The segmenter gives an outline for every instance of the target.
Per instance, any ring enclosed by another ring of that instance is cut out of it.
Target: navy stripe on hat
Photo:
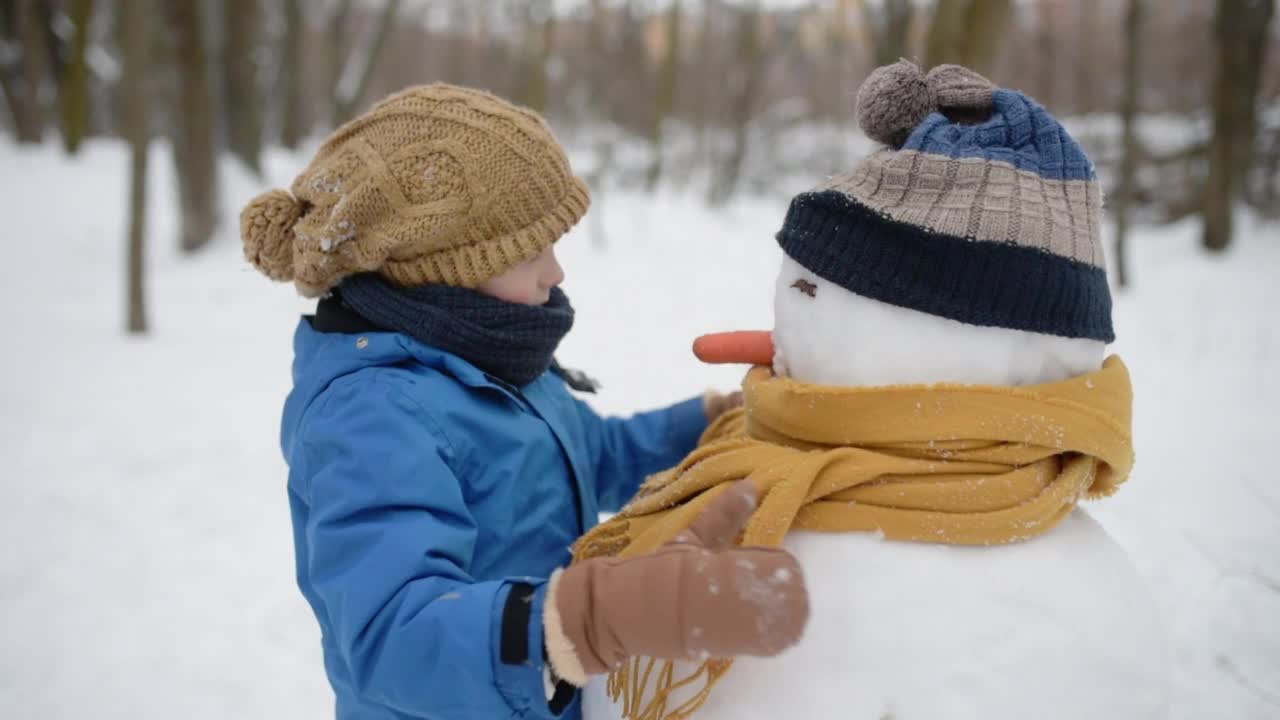
[[[869,298],[974,325],[1000,327],[1073,338],[1085,338],[1109,342],[1115,339],[1110,313],[1112,302],[1104,269],[1034,247],[1002,242],[981,241],[939,233],[881,215],[841,192],[830,190],[800,194],[793,200],[777,239],[785,253],[815,274],[850,291]]]

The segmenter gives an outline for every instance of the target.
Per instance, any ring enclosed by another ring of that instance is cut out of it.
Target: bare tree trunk
[[[447,45],[449,49],[443,64],[442,80],[464,85],[469,84],[466,79],[472,44],[472,32],[471,13],[474,5],[464,0],[449,0],[449,14],[447,38]]]
[[[145,254],[148,153],[150,134],[148,125],[149,105],[147,78],[150,43],[147,20],[153,15],[145,0],[130,0],[118,6],[123,56],[122,90],[123,96],[121,125],[131,148],[128,243],[127,247],[126,280],[127,309],[126,328],[129,333],[138,334],[146,333],[148,328],[145,294]]]
[[[225,34],[222,50],[224,105],[229,149],[253,174],[261,176],[262,125],[256,54],[260,46],[260,34],[263,18],[259,0],[222,0]]]
[[[60,113],[57,104],[59,91],[65,74],[65,58],[72,54],[67,42],[55,27],[55,20],[64,19],[63,15],[56,13],[53,0],[13,0],[17,5],[19,43],[22,48],[22,70],[28,87],[34,88],[35,93],[34,100],[40,114],[42,130],[52,121],[60,133]],[[57,24],[65,30],[61,22]]]
[[[68,48],[69,54],[59,85],[58,93],[64,149],[71,155],[77,152],[88,130],[89,117],[88,70],[86,56],[93,5],[92,0],[72,0],[70,19],[74,26],[74,35]]]
[[[746,156],[749,130],[763,63],[763,55],[759,33],[760,8],[757,1],[740,10],[736,35],[736,61],[734,65],[736,90],[732,102],[733,143],[718,178],[712,183],[709,200],[713,204],[720,204],[728,200],[737,189]]]
[[[1256,132],[1257,116],[1256,100],[1268,35],[1268,25],[1275,8],[1275,0],[1219,0],[1214,23],[1214,32],[1217,49],[1217,65],[1213,90],[1213,132],[1209,147],[1209,173],[1206,187],[1202,244],[1209,251],[1223,251],[1230,245],[1232,234],[1232,206],[1242,189]]]
[[[36,27],[44,40],[31,46],[44,49],[47,59],[47,76],[52,82],[52,87],[55,93],[60,86],[65,72],[65,58],[69,53],[64,47],[65,41],[55,28],[55,22],[58,16],[53,0],[30,0],[31,12],[37,20]]]
[[[928,67],[949,63],[961,64],[981,73],[988,73],[1000,44],[996,39],[1001,37],[1010,23],[1013,12],[1013,0],[939,0],[936,5],[927,41],[926,59]]]
[[[486,2],[477,6],[470,6],[473,14],[473,20],[466,53],[464,57],[466,64],[466,77],[483,77],[486,71],[485,62],[488,46],[494,42],[494,34],[493,27],[495,23],[493,7]],[[469,79],[468,84],[477,84]]]
[[[809,120],[817,124],[823,124],[836,116],[836,107],[839,100],[832,96],[838,85],[843,63],[844,13],[844,0],[836,0],[831,7],[811,10],[820,17],[821,29],[813,38],[814,48],[807,60],[812,63],[812,70],[807,78],[805,100],[808,105],[807,115]],[[864,23],[873,25],[876,18],[863,6]],[[872,33],[867,36],[873,39],[876,34]]]
[[[173,109],[173,150],[181,211],[180,248],[185,252],[195,251],[209,243],[217,226],[218,180],[213,104],[202,23],[198,2],[163,2],[169,26],[178,74],[177,104]]]
[[[1098,30],[1097,22],[1098,8],[1097,0],[1077,0],[1077,11],[1079,15],[1079,35],[1077,39],[1077,60],[1075,69],[1076,93],[1075,109],[1078,113],[1085,114],[1091,113],[1098,105],[1095,96],[1099,91],[1095,79],[1093,70],[1098,50],[1097,34]]]
[[[5,107],[9,112],[15,135],[19,142],[28,142],[22,136],[18,106],[21,102],[16,81],[18,62],[22,52],[15,35],[16,3],[11,1],[0,2],[0,48],[5,48],[0,54],[0,90],[3,94]],[[11,52],[8,48],[16,48],[16,52]]]
[[[1037,97],[1047,107],[1056,108],[1056,76],[1058,52],[1055,29],[1055,16],[1060,15],[1056,11],[1058,0],[1038,0],[1036,21],[1037,25],[1035,37],[1038,48],[1037,59]]]
[[[926,44],[925,61],[926,69],[940,64],[951,63],[962,63],[962,42],[961,37],[964,32],[964,23],[971,0],[937,0],[930,20]]]
[[[608,57],[606,47],[607,11],[602,0],[590,0],[588,8],[587,41],[588,57],[604,59]],[[602,118],[611,118],[611,109],[608,97],[607,69],[604,62],[589,63],[584,70],[588,98],[587,102],[589,110],[593,107],[601,111]]]
[[[966,26],[963,64],[981,73],[989,73],[993,67],[997,51],[1002,45],[998,40],[1009,30],[1014,13],[1013,0],[971,0],[966,21]]]
[[[876,10],[880,7],[852,0],[837,0],[831,8],[823,30],[819,54],[814,59],[816,80],[813,84],[809,101],[813,109],[811,114],[819,121],[839,121],[847,117],[850,103],[847,96],[851,88],[849,76],[850,62],[850,48],[858,44],[851,36],[850,26],[854,23],[851,17],[855,7],[862,16],[862,23],[871,29],[866,37],[877,52],[881,49],[882,30],[880,17]]]
[[[1184,80],[1176,85],[1175,95],[1177,102],[1177,111],[1183,114],[1189,115],[1204,109],[1203,86],[1212,87],[1212,72],[1206,72],[1200,68],[1213,64],[1207,60],[1207,51],[1213,48],[1201,48],[1195,43],[1178,43],[1176,56],[1173,63],[1175,75]],[[1180,9],[1171,10],[1178,13],[1178,34],[1184,36],[1194,36],[1204,23],[1195,9],[1204,6],[1204,2],[1197,3],[1182,3]],[[1189,82],[1193,78],[1200,80],[1204,78],[1203,82]]]
[[[611,120],[619,126],[638,134],[647,133],[653,94],[652,84],[656,81],[649,59],[646,18],[643,0],[625,0],[615,5],[618,9],[616,35],[610,39],[610,66],[605,71],[605,84],[609,91],[609,100],[611,107]],[[625,84],[617,82],[617,68],[625,68],[629,82]]]
[[[710,156],[708,138],[708,128],[714,95],[717,88],[716,80],[712,76],[712,52],[714,45],[714,14],[717,9],[713,0],[702,0],[702,22],[699,32],[697,64],[699,69],[698,94],[695,109],[696,138],[695,143],[695,162],[710,166]]]
[[[1141,43],[1144,8],[1144,0],[1129,0],[1124,27],[1125,57],[1123,70],[1124,86],[1121,108],[1121,115],[1123,126],[1123,153],[1120,167],[1119,190],[1115,202],[1116,232],[1114,258],[1118,284],[1122,288],[1128,286],[1127,241],[1133,200],[1137,158],[1139,153],[1135,124],[1139,108]]]
[[[868,2],[863,4],[865,14],[873,16],[872,26],[876,31],[874,60],[877,67],[890,64],[908,55],[907,48],[908,34],[914,14],[914,6],[912,0],[886,0],[877,8]]]
[[[302,54],[305,23],[302,13],[302,0],[284,0],[285,30],[282,52],[283,76],[281,142],[286,148],[296,149],[307,130],[304,126],[303,115],[303,103],[305,99]]]
[[[556,51],[557,35],[557,18],[554,3],[549,3],[541,29],[541,47],[540,54],[537,60],[537,74],[539,81],[541,98],[537,108],[540,114],[547,114],[550,110],[552,101],[555,96],[551,88],[550,66]]]
[[[1258,170],[1260,177],[1254,188],[1253,197],[1246,197],[1256,209],[1270,217],[1280,216],[1280,127],[1270,131],[1269,141],[1261,146],[1265,147],[1258,161]]]
[[[18,56],[0,60],[0,76],[6,101],[13,119],[17,141],[24,143],[40,143],[43,138],[45,123],[45,111],[42,104],[41,87],[46,75],[46,34],[33,0],[6,0],[0,7],[0,18],[4,24],[2,38],[18,49]]]
[[[375,32],[362,52],[353,51],[343,70],[341,78],[335,90],[336,124],[340,124],[354,117],[361,104],[374,69],[383,50],[403,0],[387,0],[380,15]]]
[[[663,172],[663,126],[673,111],[680,63],[681,27],[681,0],[673,0],[668,10],[665,33],[667,40],[667,47],[659,73],[654,108],[653,122],[650,133],[652,159],[647,174],[647,186],[650,192],[655,189]]]
[[[349,19],[353,0],[334,0],[334,6],[328,22],[328,37],[327,50],[329,62],[327,92],[331,93],[331,103],[324,110],[326,118],[331,128],[337,126],[339,114],[337,104],[337,89],[341,84],[348,53],[346,40],[349,33]]]
[[[554,45],[555,18],[553,4],[548,0],[529,0],[525,5],[523,36],[525,46],[523,50],[522,71],[517,96],[522,104],[539,113],[545,113],[548,101],[548,65]]]

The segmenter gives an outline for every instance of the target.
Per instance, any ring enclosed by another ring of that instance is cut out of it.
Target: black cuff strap
[[[549,701],[549,708],[552,713],[557,716],[561,715],[568,707],[571,703],[577,691],[576,687],[567,682],[557,678],[553,696]]]
[[[524,665],[530,660],[528,638],[536,587],[526,583],[513,583],[505,603],[501,622],[500,657],[502,663],[508,665]],[[576,694],[577,688],[555,676],[554,671],[547,665],[551,677],[556,683],[553,695],[548,701],[549,710],[558,717],[568,708]],[[546,653],[543,648],[544,662]]]
[[[534,586],[524,583],[514,583],[511,587],[505,604],[501,622],[500,657],[502,663],[508,665],[524,665],[529,659],[529,645],[528,641],[533,602],[536,592]]]
[[[554,667],[551,663],[544,642],[543,657],[547,673],[554,685],[553,695],[548,702],[549,708],[553,715],[558,716],[562,714],[571,703],[578,689],[577,687],[561,679],[557,674]]]

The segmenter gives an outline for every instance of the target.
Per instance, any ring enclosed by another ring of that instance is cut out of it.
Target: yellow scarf
[[[631,557],[654,551],[681,531],[730,483],[749,476],[761,492],[762,502],[743,533],[743,545],[779,546],[790,529],[830,532],[879,532],[889,539],[967,545],[1014,543],[1047,532],[1072,511],[1079,499],[1111,495],[1127,477],[1133,462],[1130,379],[1124,363],[1113,355],[1098,372],[1060,382],[1024,387],[953,385],[870,387],[822,387],[775,377],[767,367],[752,368],[744,380],[745,408],[724,415],[706,431],[698,447],[679,466],[651,477],[619,515],[586,534],[575,546],[575,561],[600,556]],[[686,717],[703,704],[712,686],[730,668],[731,660],[708,660],[692,676],[675,681],[672,662],[662,664],[654,696],[642,704],[655,660],[636,659],[610,678],[609,689],[615,700],[622,700],[626,718],[649,720]],[[668,711],[671,694],[701,679],[706,684],[690,701]]]

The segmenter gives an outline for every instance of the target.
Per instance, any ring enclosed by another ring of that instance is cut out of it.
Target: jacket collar
[[[374,328],[362,330],[353,326],[343,329],[351,331],[322,331],[316,327],[317,316],[304,316],[295,330],[294,343],[295,356],[294,379],[296,384],[309,377],[325,386],[334,379],[365,368],[396,365],[413,360],[450,376],[470,387],[509,391],[507,386],[459,357],[422,343],[405,334]],[[316,361],[323,356],[323,367]]]

